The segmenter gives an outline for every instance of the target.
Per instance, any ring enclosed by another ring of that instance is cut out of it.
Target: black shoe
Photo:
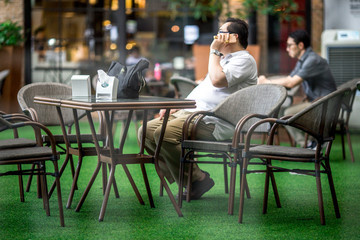
[[[190,199],[193,200],[197,200],[201,198],[201,196],[211,189],[215,184],[213,180],[213,179],[210,178],[210,174],[207,172],[203,171],[201,171],[205,173],[205,177],[204,180],[200,181],[196,181],[192,183],[192,190],[190,195]],[[186,187],[181,198],[184,200],[186,200],[187,191]]]

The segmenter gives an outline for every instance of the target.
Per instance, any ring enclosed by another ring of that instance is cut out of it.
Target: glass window
[[[213,32],[212,29],[218,29],[211,18],[206,23],[195,20],[184,13],[174,19],[165,2],[153,0],[76,0],[34,0],[31,11],[32,17],[32,82],[45,81],[52,81],[69,83],[72,74],[88,74],[93,77],[98,69],[107,70],[113,60],[124,62],[133,48],[138,47],[140,56],[148,59],[151,63],[149,69],[153,69],[156,63],[160,63],[162,69],[166,73],[162,75],[168,78],[176,71],[193,78],[192,64],[184,64],[192,59],[192,43],[185,44],[184,39],[184,26],[189,25],[199,26],[199,35]],[[174,68],[174,58],[177,62],[184,61],[183,65],[179,64]],[[125,4],[125,8],[121,8],[120,4]]]

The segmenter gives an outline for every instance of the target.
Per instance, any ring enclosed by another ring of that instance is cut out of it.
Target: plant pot
[[[4,111],[8,113],[21,112],[17,100],[17,94],[19,90],[23,85],[23,67],[24,63],[23,52],[23,47],[19,46],[5,46],[0,49],[0,71],[8,69],[11,70],[9,74],[6,78],[3,85],[2,93],[0,97],[0,110]]]

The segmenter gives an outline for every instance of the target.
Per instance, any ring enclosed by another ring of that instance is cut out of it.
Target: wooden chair
[[[355,159],[352,146],[350,133],[349,130],[349,122],[352,109],[356,94],[357,88],[357,84],[360,79],[358,78],[357,78],[344,83],[338,87],[338,89],[345,88],[350,88],[351,90],[351,94],[347,99],[348,101],[343,104],[341,108],[340,115],[338,121],[339,129],[337,132],[341,134],[342,150],[343,155],[343,159],[347,158],[346,157],[345,148],[345,144],[344,135],[346,135],[352,162],[356,161],[355,160]]]
[[[188,78],[180,76],[172,76],[170,79],[171,84],[173,84],[175,89],[175,94],[176,98],[186,98],[190,93],[198,84],[194,81]]]
[[[225,184],[227,180],[226,166],[231,166],[230,190],[228,209],[228,214],[233,214],[234,194],[235,190],[236,168],[237,164],[241,164],[237,159],[243,147],[242,141],[247,128],[256,121],[262,118],[276,116],[281,105],[284,101],[286,97],[286,90],[283,86],[268,84],[247,87],[232,94],[221,103],[212,111],[202,111],[196,112],[189,116],[184,124],[183,131],[182,152],[180,166],[180,175],[178,201],[180,208],[182,205],[182,198],[184,182],[185,164],[189,163],[187,183],[187,201],[190,201],[192,168],[192,164],[197,163],[220,164],[224,165],[224,172]],[[227,141],[212,141],[196,140],[196,131],[197,123],[205,117],[214,117],[231,124],[236,129],[242,126],[242,131],[237,132],[232,136],[228,136],[233,140]],[[270,125],[264,125],[257,130],[262,133],[269,131]],[[203,157],[222,158],[221,162],[206,158],[204,161]]]
[[[323,203],[323,199],[320,174],[324,173],[327,175],[330,187],[336,217],[340,219],[340,214],[333,181],[329,158],[331,148],[335,135],[336,125],[343,100],[350,95],[350,89],[340,89],[314,102],[308,107],[293,116],[286,116],[280,119],[274,118],[268,118],[258,121],[250,127],[246,136],[244,149],[242,155],[243,159],[240,194],[239,222],[242,223],[243,217],[245,186],[247,174],[252,172],[247,168],[252,159],[264,159],[266,162],[266,175],[263,206],[263,213],[267,213],[267,208],[269,185],[269,180],[275,180],[274,173],[279,172],[291,172],[299,174],[314,176],[316,179],[317,193],[321,224],[325,225],[325,219]],[[276,130],[281,125],[285,125],[294,127],[307,133],[316,139],[317,145],[315,150],[299,147],[283,146],[273,145],[273,140]],[[255,146],[251,146],[251,141],[256,128],[265,123],[274,124],[270,132],[267,144]],[[285,162],[289,162],[298,163],[299,167],[293,168],[286,167]],[[273,184],[273,191],[277,193],[277,188]],[[314,169],[309,169],[309,164],[313,164]]]
[[[65,227],[64,219],[62,201],[58,163],[59,155],[56,150],[55,140],[50,130],[40,123],[28,120],[26,117],[6,115],[0,115],[0,132],[10,129],[14,129],[16,134],[22,129],[20,128],[29,126],[33,128],[36,141],[32,139],[19,138],[0,140],[0,165],[17,165],[18,169],[14,171],[1,172],[0,176],[15,175],[19,175],[19,183],[21,202],[25,201],[24,197],[22,180],[21,175],[36,175],[41,176],[40,180],[41,180],[42,195],[44,207],[48,216],[50,215],[49,198],[47,189],[46,176],[49,175],[54,176],[56,185],[60,220],[61,227]],[[40,130],[41,130],[49,137],[50,147],[43,146]],[[52,162],[54,166],[54,172],[52,173],[47,171],[45,165],[46,162]],[[24,166],[33,165],[33,164],[37,165],[37,169],[31,167],[24,169]]]
[[[39,95],[58,95],[71,97],[72,93],[72,88],[66,84],[51,82],[39,82],[26,85],[20,89],[17,96],[19,105],[24,113],[29,116],[35,121],[39,122],[47,126],[61,126],[59,116],[61,116],[64,123],[67,129],[62,129],[63,134],[55,135],[54,136],[57,146],[62,150],[61,154],[65,154],[65,158],[59,172],[61,177],[70,159],[72,173],[74,178],[66,207],[70,209],[75,190],[77,189],[77,182],[82,164],[82,161],[85,156],[98,156],[94,147],[83,147],[83,144],[88,143],[93,143],[93,139],[91,133],[79,135],[80,127],[74,119],[74,114],[77,119],[85,116],[85,112],[68,109],[62,109],[60,114],[59,114],[54,106],[48,106],[36,104],[33,101],[34,96]],[[98,138],[104,145],[105,139],[102,124],[102,115],[99,113],[99,133]],[[73,159],[73,155],[78,156],[79,158],[76,170],[74,168]],[[48,192],[50,197],[55,187],[55,181]],[[45,135],[42,141],[46,144],[49,144],[49,140]],[[31,181],[30,177],[25,191],[29,191]],[[72,126],[75,125],[76,134],[72,134]],[[118,197],[117,188],[115,188],[117,198]],[[106,173],[103,180],[106,180]]]
[[[284,102],[280,108],[279,113],[279,117],[280,117],[284,116],[284,111],[288,108],[294,104],[294,98],[296,94],[300,91],[301,86],[300,84],[290,89],[287,89],[287,96]],[[295,146],[295,141],[286,128],[282,128],[283,131],[286,135],[291,145],[291,146]],[[276,76],[271,76],[267,79],[271,80],[278,79],[278,78],[287,77],[284,75],[274,75]],[[279,145],[280,145],[280,137],[278,133],[276,139],[276,144]],[[266,139],[266,137],[267,136],[263,135],[263,142],[261,143],[264,143]]]

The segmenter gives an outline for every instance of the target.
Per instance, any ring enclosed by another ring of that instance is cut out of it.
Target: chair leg
[[[38,171],[40,179],[40,183],[42,194],[43,203],[43,207],[46,211],[46,215],[49,216],[50,216],[49,198],[48,195],[47,186],[46,181],[47,183],[46,174],[46,170],[45,163],[43,162],[41,162],[38,164],[43,166],[38,166]]]
[[[271,171],[267,165],[266,169],[265,182],[264,190],[263,207],[263,214],[266,214],[267,213],[268,199],[269,186],[270,172]]]
[[[315,173],[317,189],[318,197],[318,203],[319,207],[320,219],[322,225],[325,225],[325,220],[324,209],[323,202],[322,189],[321,185],[320,170],[320,163],[315,163]]]
[[[20,197],[20,201],[23,202],[25,201],[24,194],[23,182],[23,178],[21,172],[22,168],[21,169],[21,164],[19,164],[17,165],[18,169],[18,170],[20,173],[18,176],[19,186]],[[32,176],[31,174],[30,176]]]
[[[230,182],[230,190],[228,202],[228,213],[229,215],[233,215],[234,205],[235,186],[236,184],[236,172],[237,164],[233,163],[235,164],[231,167]]]
[[[331,171],[330,164],[327,164],[328,171],[327,172],[328,180],[332,197],[332,199],[334,207],[336,218],[340,218],[341,217],[340,214],[338,203],[336,195],[336,193]]]
[[[228,178],[227,163],[227,158],[225,157],[223,158],[224,168],[224,178],[225,192],[226,194],[229,193],[228,186]]]
[[[31,182],[32,182],[33,175],[29,175],[25,191],[28,192],[30,191]],[[31,169],[31,171],[33,171],[35,167],[35,164],[32,164]]]
[[[38,198],[42,198],[42,191],[41,184],[41,180],[39,175],[36,176],[37,184],[37,192]],[[37,163],[35,167],[38,168],[37,172],[39,169],[39,165]]]
[[[273,168],[269,168],[270,172],[269,170],[269,175],[272,185],[272,187],[275,199],[276,204],[278,208],[281,208],[281,204],[278,191],[275,178],[274,173],[272,169]],[[270,165],[271,165],[271,160],[268,160],[267,166]]]
[[[248,200],[249,198],[250,200],[251,196],[249,188],[246,177],[245,180],[245,189]]]
[[[342,124],[341,122],[340,127],[341,137],[342,149],[343,159],[346,159],[345,144],[344,135],[346,132],[343,122]]]
[[[274,195],[277,207],[280,208],[281,208],[281,204],[278,192],[276,183],[274,175],[274,174],[271,170],[270,175],[271,181]]]
[[[70,154],[68,153],[66,153],[66,156],[64,161],[60,169],[59,173],[59,177],[61,177],[68,163],[70,156]],[[56,181],[54,181],[49,191],[49,198],[51,198],[53,192],[56,186]],[[74,175],[72,175],[73,177],[74,179]]]
[[[192,189],[192,175],[193,163],[190,163],[189,166],[188,173],[187,190],[186,201],[189,202],[191,201],[191,196],[190,196]]]
[[[184,162],[183,157],[181,157],[179,173],[179,178],[178,195],[178,205],[181,209],[182,205],[182,199],[184,183],[184,173],[185,169],[184,167],[185,163]]]
[[[245,179],[245,192],[248,199],[252,198],[251,197],[250,191],[247,181],[246,177]],[[242,164],[240,164],[240,185],[241,187],[242,176],[241,178],[242,174]]]
[[[241,223],[242,223],[243,219],[243,215],[244,199],[245,189],[246,181],[247,163],[247,159],[244,159],[243,162],[243,166],[241,170],[242,171],[241,174],[240,195],[239,212],[239,217],[238,222]]]
[[[101,164],[103,163],[98,162],[98,163],[90,180],[77,206],[75,210],[77,212],[79,212],[92,186],[100,170]]]
[[[159,195],[161,198],[163,195],[163,193],[164,187],[161,181],[160,182]]]
[[[56,180],[56,184],[58,200],[59,213],[60,219],[60,223],[63,228],[65,226],[63,210],[62,198],[61,191],[60,180],[60,176],[58,166],[58,162],[56,161],[53,162],[54,166]]]
[[[141,164],[141,168],[144,180],[144,181],[146,188],[150,204],[151,208],[155,208],[155,207],[152,195],[150,186],[147,175],[146,170],[144,164]]]
[[[345,129],[347,137],[348,144],[350,153],[351,154],[351,158],[352,162],[355,162],[354,152],[353,151],[351,139],[349,129],[347,125],[346,124]]]

